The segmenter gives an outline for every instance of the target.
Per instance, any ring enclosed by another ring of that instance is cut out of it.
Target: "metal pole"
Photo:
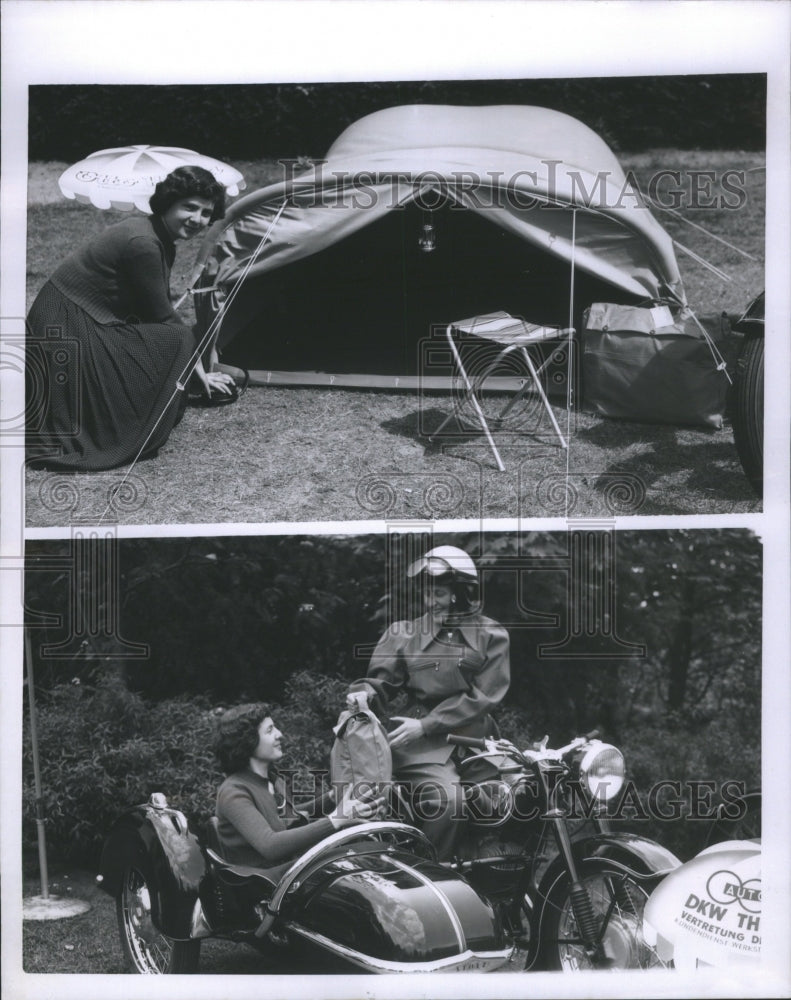
[[[34,778],[38,848],[41,884],[41,895],[44,900],[49,900],[48,870],[47,863],[42,787],[38,748],[37,720],[36,713],[33,674],[33,661],[29,631],[25,627],[24,634],[25,657],[26,663],[26,678],[29,700],[30,728]]]

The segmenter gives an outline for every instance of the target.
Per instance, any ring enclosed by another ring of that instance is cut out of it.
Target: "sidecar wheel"
[[[160,933],[152,923],[149,889],[146,878],[138,868],[130,867],[125,871],[121,891],[116,901],[117,915],[122,948],[128,966],[135,972],[142,974],[190,974],[197,971],[200,951],[200,941],[176,941]]]
[[[666,967],[667,963],[644,941],[641,928],[645,902],[658,880],[640,884],[615,868],[606,864],[589,862],[580,867],[580,879],[589,892],[600,939],[612,969],[641,969]],[[568,878],[559,879],[552,887],[547,900],[547,909],[541,929],[540,969],[571,971],[592,969],[596,967],[584,948],[572,906]]]

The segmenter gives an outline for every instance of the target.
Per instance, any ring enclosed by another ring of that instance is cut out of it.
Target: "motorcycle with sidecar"
[[[664,965],[642,936],[642,911],[652,889],[681,862],[655,841],[611,829],[605,811],[624,783],[624,760],[619,750],[590,734],[553,751],[543,741],[523,751],[505,739],[447,738],[467,751],[460,764],[467,814],[454,860],[440,864],[428,839],[413,823],[407,791],[395,782],[390,797],[392,818],[336,831],[290,864],[276,869],[250,868],[223,860],[214,822],[200,838],[160,792],[121,817],[105,841],[98,881],[116,900],[120,938],[129,966],[139,973],[185,973],[197,970],[201,940],[213,937],[246,943],[301,972],[486,972],[523,969],[639,969]]]

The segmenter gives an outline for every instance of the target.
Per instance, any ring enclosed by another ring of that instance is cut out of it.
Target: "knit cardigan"
[[[217,792],[216,812],[219,822],[219,832],[224,858],[233,863],[268,868],[295,857],[334,832],[334,826],[329,818],[321,818],[302,826],[291,827],[281,816],[267,779],[248,768],[228,776]]]
[[[157,217],[135,216],[108,227],[69,256],[50,278],[51,283],[67,298],[80,307],[98,323],[105,325],[132,322],[185,324],[172,307],[169,289],[170,272],[175,258],[175,248],[162,221]]]

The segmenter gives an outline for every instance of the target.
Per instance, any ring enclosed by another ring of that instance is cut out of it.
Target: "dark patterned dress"
[[[185,378],[194,347],[194,336],[172,308],[168,283],[176,249],[158,217],[135,216],[109,227],[66,259],[40,291],[27,317],[27,456],[30,464],[55,470],[78,471],[109,469],[158,452],[183,412],[185,393],[178,390],[177,383]]]

